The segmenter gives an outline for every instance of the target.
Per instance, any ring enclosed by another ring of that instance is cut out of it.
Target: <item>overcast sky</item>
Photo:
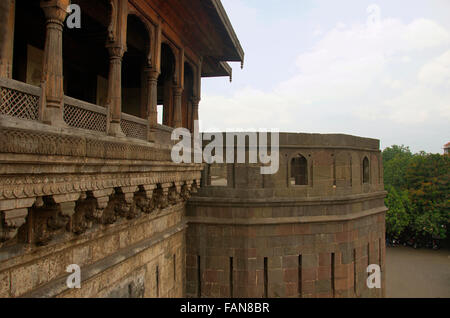
[[[414,153],[421,150],[442,154],[442,147],[450,138],[450,0],[389,0],[383,1],[347,0],[221,0],[246,53],[244,70],[240,69],[240,63],[233,63],[233,83],[224,78],[203,79],[202,98],[200,106],[201,127],[207,131],[234,129],[252,130],[276,128],[283,132],[342,133],[381,139],[382,149],[394,144],[409,145]]]

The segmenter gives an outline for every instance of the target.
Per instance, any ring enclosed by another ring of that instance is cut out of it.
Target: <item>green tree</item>
[[[406,189],[406,178],[405,178],[407,169],[413,157],[413,155],[410,150],[409,147],[393,145],[392,147],[389,147],[384,150],[382,155],[383,159],[384,173],[384,182],[387,187],[390,186],[394,187],[398,189]]]
[[[450,203],[449,199],[450,187],[450,157],[437,154],[427,154],[422,152],[414,156],[406,171],[406,184],[411,202],[415,206],[411,214],[412,220],[411,224],[412,228],[417,234],[428,235],[445,238],[447,233],[447,227],[450,221]]]
[[[388,236],[394,237],[398,237],[407,229],[410,224],[411,219],[410,215],[411,205],[408,194],[408,191],[404,190],[396,190],[396,188],[392,186],[387,186],[388,193],[385,201],[386,205],[389,209],[386,216],[386,229]]]
[[[392,146],[385,149],[382,154],[383,158],[383,161],[386,162],[392,160],[396,155],[401,154],[407,154],[410,156],[412,156],[412,154],[409,148],[409,147],[402,145],[400,146],[396,145],[392,145]]]

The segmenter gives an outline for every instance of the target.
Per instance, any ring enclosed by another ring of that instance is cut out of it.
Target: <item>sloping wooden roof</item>
[[[231,67],[222,62],[244,62],[244,52],[232,26],[225,10],[222,5],[220,0],[147,0],[154,8],[179,34],[187,46],[204,58],[202,72],[202,76],[208,77],[217,76],[231,76]]]

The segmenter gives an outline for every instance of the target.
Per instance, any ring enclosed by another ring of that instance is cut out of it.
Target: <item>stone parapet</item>
[[[222,168],[206,168],[202,178],[204,185],[189,201],[186,212],[188,225],[187,235],[186,292],[189,297],[383,297],[385,293],[385,215],[386,211],[381,159],[378,140],[342,135],[294,134],[280,134],[280,169],[275,175],[260,175],[260,164],[228,164],[225,177]],[[373,263],[381,266],[382,289],[369,289],[366,282],[368,277],[367,267]]]

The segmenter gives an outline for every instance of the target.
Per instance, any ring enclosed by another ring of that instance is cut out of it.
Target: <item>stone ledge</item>
[[[376,139],[362,137],[344,134],[321,134],[295,133],[279,132],[279,142],[280,148],[303,148],[318,149],[316,148],[325,149],[348,149],[361,150],[375,152],[380,152],[380,141]],[[260,134],[260,133],[248,131],[249,132],[229,132],[230,135],[237,135],[242,137],[251,134]],[[224,137],[227,133],[219,132],[208,132],[208,134],[221,135]]]
[[[374,215],[385,213],[388,209],[385,207],[381,207],[373,209],[360,212],[343,215],[325,216],[313,216],[293,217],[271,218],[259,218],[255,219],[243,218],[233,218],[229,219],[206,217],[187,217],[187,224],[192,224],[226,225],[236,225],[240,226],[259,225],[268,225],[291,224],[317,223],[338,222],[349,221]]]
[[[247,198],[243,199],[224,197],[207,197],[193,196],[189,201],[187,205],[204,206],[236,207],[283,207],[300,206],[323,205],[328,205],[352,203],[363,202],[369,199],[384,199],[387,194],[387,191],[380,191],[366,194],[359,194],[346,196],[332,197],[323,197],[283,198],[269,197],[261,199],[251,199]]]
[[[26,166],[28,174],[31,168],[34,173],[62,173],[81,173],[86,172],[90,173],[95,172],[95,168],[101,168],[102,173],[107,172],[126,172],[130,171],[141,172],[158,172],[170,170],[183,171],[190,171],[194,170],[201,171],[203,168],[203,164],[177,164],[170,161],[156,161],[144,160],[122,159],[111,159],[89,158],[66,156],[53,156],[33,154],[0,153],[0,162],[2,165],[0,168],[0,173],[5,175],[12,174],[19,174],[25,171],[19,168]],[[8,169],[2,168],[8,166]]]
[[[170,146],[166,146],[140,141],[136,139],[111,137],[87,133],[81,129],[55,129],[54,127],[29,121],[22,120],[17,123],[11,120],[0,117],[0,152],[6,153],[60,156],[85,157],[90,158],[119,159],[161,161],[171,161],[171,151]]]

